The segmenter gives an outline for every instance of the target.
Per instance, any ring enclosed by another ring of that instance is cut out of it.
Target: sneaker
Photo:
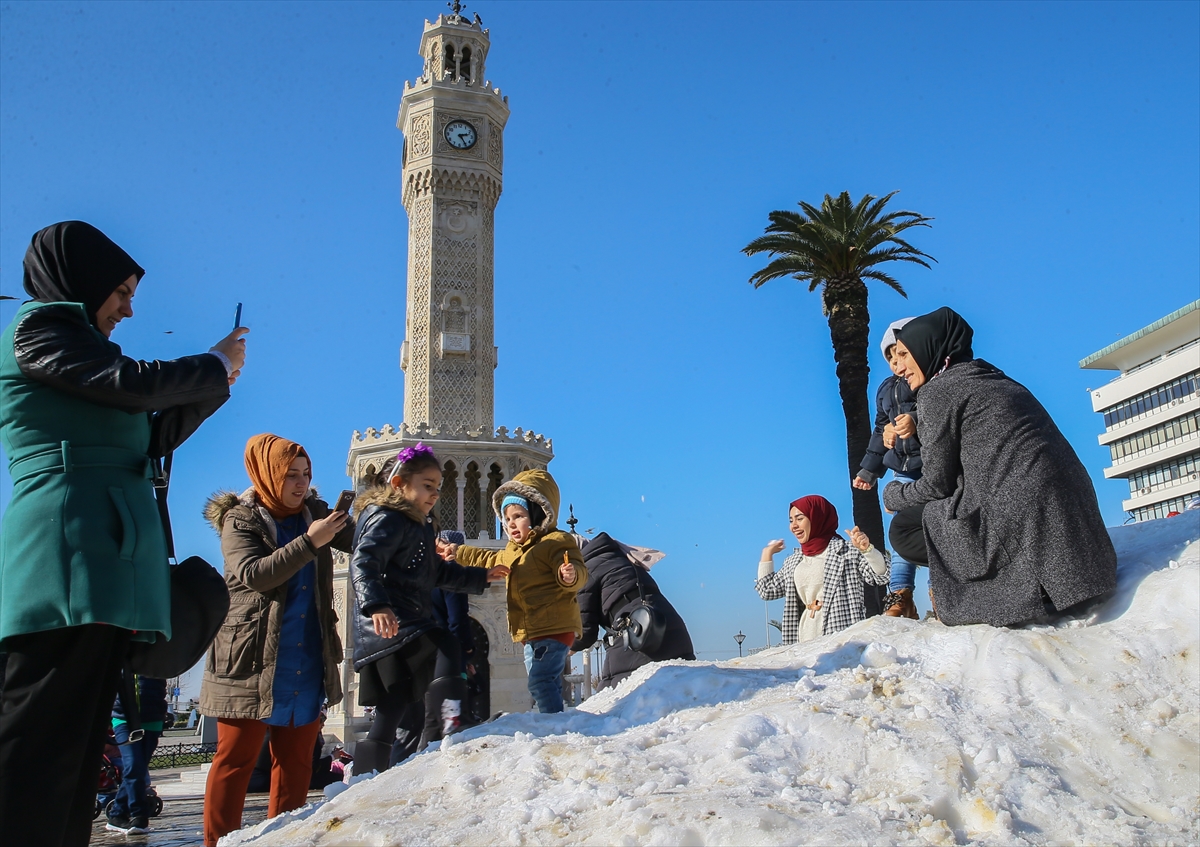
[[[105,828],[107,831],[118,832],[128,835],[137,835],[149,833],[148,819],[144,817],[108,817]]]

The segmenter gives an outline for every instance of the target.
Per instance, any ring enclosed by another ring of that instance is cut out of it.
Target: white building
[[[1129,494],[1122,506],[1136,522],[1164,517],[1173,512],[1182,512],[1200,492],[1200,299],[1095,353],[1080,362],[1081,369],[1118,370],[1121,374],[1105,385],[1090,392],[1094,410],[1104,415],[1105,430],[1098,441],[1109,448],[1112,464],[1104,472],[1106,477],[1128,480]]]

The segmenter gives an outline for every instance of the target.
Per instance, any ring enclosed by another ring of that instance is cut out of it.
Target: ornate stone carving
[[[411,131],[408,139],[409,143],[409,155],[413,157],[421,157],[428,156],[432,149],[432,116],[428,114],[422,114],[413,118]]]
[[[502,129],[493,122],[489,120],[488,125],[488,155],[487,159],[489,163],[499,170],[503,165],[503,142]]]
[[[478,203],[458,200],[444,201],[438,200],[437,207],[438,236],[451,241],[474,241],[478,235],[480,222],[478,214]]]

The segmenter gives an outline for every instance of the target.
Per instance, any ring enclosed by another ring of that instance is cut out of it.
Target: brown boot
[[[892,592],[883,600],[884,609],[883,616],[902,617],[917,620],[919,616],[912,595],[912,589],[905,588]]]

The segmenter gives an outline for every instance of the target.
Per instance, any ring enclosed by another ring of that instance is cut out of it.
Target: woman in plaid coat
[[[772,541],[764,548],[755,588],[764,601],[785,598],[782,632],[784,645],[808,640],[844,629],[866,617],[862,584],[887,585],[890,572],[889,553],[876,550],[858,527],[851,528],[849,542],[837,535],[838,516],[834,506],[820,495],[809,495],[792,502],[789,514],[790,529],[800,544],[785,560],[781,569],[775,572],[773,556],[785,549],[783,539]]]

